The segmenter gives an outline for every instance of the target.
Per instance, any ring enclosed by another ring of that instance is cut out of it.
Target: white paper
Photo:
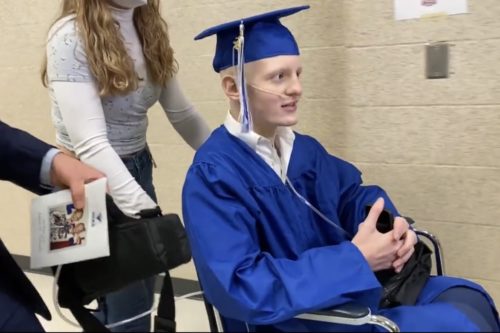
[[[394,0],[395,12],[395,19],[398,20],[414,19],[426,16],[439,15],[450,15],[468,13],[467,0]]]
[[[37,268],[58,265],[101,257],[109,256],[108,226],[105,197],[106,189],[106,179],[102,178],[91,183],[85,185],[85,192],[86,200],[84,210],[75,210],[69,190],[64,190],[37,197],[32,200],[31,211],[31,259],[30,264],[31,268]]]

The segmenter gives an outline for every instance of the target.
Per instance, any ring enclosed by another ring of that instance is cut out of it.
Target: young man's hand
[[[62,187],[68,187],[71,192],[73,202],[76,209],[83,209],[85,202],[84,184],[91,182],[100,178],[104,177],[104,174],[76,159],[66,154],[61,152],[54,157],[51,168],[51,179],[52,185]]]
[[[414,231],[409,228],[409,225],[405,218],[400,217],[396,217],[394,221],[394,228],[392,232],[393,238],[396,240],[403,240],[404,242],[400,249],[397,252],[397,257],[392,265],[397,274],[402,270],[404,265],[410,258],[414,251],[414,247],[417,242],[417,237]]]
[[[380,233],[376,227],[377,221],[384,207],[384,202],[383,198],[379,198],[372,207],[365,221],[360,224],[358,231],[352,240],[352,243],[357,246],[367,261],[374,272],[377,271],[393,267],[393,263],[398,259],[398,252],[404,244],[404,240],[396,239],[394,231],[384,233]]]

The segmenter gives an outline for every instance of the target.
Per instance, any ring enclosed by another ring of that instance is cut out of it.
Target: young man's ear
[[[235,78],[231,75],[224,75],[221,81],[221,85],[223,90],[225,94],[230,100],[235,101],[239,101],[239,93]]]

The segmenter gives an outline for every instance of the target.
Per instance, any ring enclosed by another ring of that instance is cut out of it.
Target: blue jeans
[[[104,324],[113,324],[140,314],[150,310],[154,302],[154,288],[156,276],[144,280],[136,282],[118,291],[110,293],[103,297],[99,301],[99,309],[95,314],[98,319]],[[152,159],[148,147],[130,156],[121,158],[129,171],[139,184],[152,199],[157,203],[157,199],[152,179]],[[151,315],[149,315],[133,321],[110,329],[115,332],[147,332],[151,331]]]

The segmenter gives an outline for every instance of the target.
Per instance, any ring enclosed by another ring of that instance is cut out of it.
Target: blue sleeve
[[[380,286],[364,257],[351,242],[343,242],[337,245],[307,249],[297,259],[278,258],[261,249],[259,241],[258,211],[248,190],[236,175],[232,174],[230,168],[202,163],[192,165],[188,172],[182,196],[184,218],[198,275],[207,299],[225,316],[257,325],[270,324],[290,319],[301,312],[323,309],[355,299],[368,306],[376,306],[380,295]]]
[[[357,231],[359,225],[366,217],[365,207],[368,205],[373,205],[379,197],[383,197],[385,202],[385,208],[395,216],[400,216],[394,204],[384,189],[376,185],[364,185],[360,171],[353,165],[329,154],[328,159],[328,163],[332,165],[332,169],[336,170],[338,175],[340,191],[339,209],[338,213],[343,224],[347,226],[350,232],[354,235]]]
[[[40,187],[40,178],[42,161],[47,152],[53,147],[36,138],[24,131],[13,128],[0,121],[0,179],[10,181],[26,189],[36,193],[45,193],[44,189]]]
[[[383,197],[385,201],[385,209],[389,210],[394,216],[399,216],[398,211],[386,192],[380,187],[376,185],[363,185],[362,174],[353,164],[332,155],[315,139],[309,136],[302,136],[300,149],[305,152],[313,165],[314,173],[316,178],[315,185],[315,190],[316,196],[320,198],[322,203],[329,203],[319,208],[327,212],[332,206],[337,208],[336,214],[338,217],[343,228],[352,235],[356,234],[360,223],[364,221],[366,217],[365,208],[368,205],[373,205],[377,198]]]

